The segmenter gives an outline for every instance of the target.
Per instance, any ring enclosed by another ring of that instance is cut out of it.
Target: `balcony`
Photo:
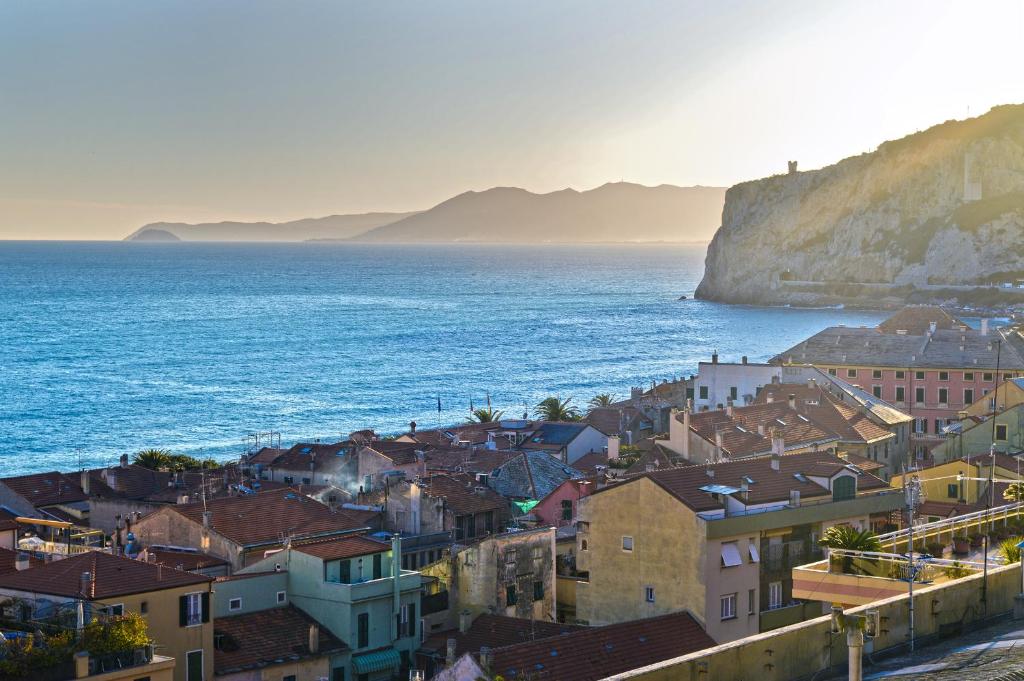
[[[723,516],[710,513],[698,514],[705,524],[706,538],[711,539],[743,535],[747,533],[821,522],[889,512],[903,508],[904,498],[901,490],[886,490],[878,493],[860,495],[852,499],[834,501],[830,498],[811,501],[802,501],[799,506],[781,505],[755,509],[741,513],[733,513]]]
[[[324,582],[333,596],[332,600],[348,603],[353,603],[368,600],[390,597],[394,590],[391,576],[383,578],[348,584],[337,582]],[[400,591],[418,590],[421,585],[421,577],[419,572],[414,571],[402,570],[399,578],[400,582]]]

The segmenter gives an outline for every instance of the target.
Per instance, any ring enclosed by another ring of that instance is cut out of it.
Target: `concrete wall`
[[[589,580],[576,584],[577,618],[592,625],[608,624],[686,610],[703,622],[706,616],[704,570],[708,558],[702,531],[694,514],[660,487],[644,477],[635,482],[607,489],[583,499],[580,504],[580,521],[590,525],[579,528],[577,536],[577,571],[589,573]],[[656,602],[648,603],[645,598],[645,586],[654,586]],[[631,536],[634,540],[632,552],[623,551],[623,536]]]
[[[217,582],[215,586],[216,597],[214,611],[215,617],[224,617],[254,612],[287,605],[287,573],[282,571]],[[241,598],[242,602],[240,610],[229,610],[229,604],[232,598]],[[284,603],[278,603],[277,594],[283,590],[286,594]]]
[[[541,525],[559,527],[572,524],[577,516],[579,500],[592,492],[595,485],[586,481],[568,480],[561,484],[531,510],[532,514],[536,516]],[[562,501],[571,501],[571,517],[567,520],[562,517]]]
[[[178,546],[195,548],[230,562],[232,571],[241,569],[246,563],[239,546],[214,532],[205,530],[201,524],[190,520],[168,507],[164,507],[139,520],[132,528],[144,547],[156,544]],[[272,549],[273,545],[265,548]]]
[[[730,388],[735,387],[737,393],[736,406],[745,404],[744,395],[756,396],[759,388],[772,382],[772,377],[781,376],[782,367],[768,364],[748,364],[700,362],[698,366],[698,373],[694,381],[694,394],[693,403],[696,410],[724,408],[730,396]],[[700,398],[702,386],[707,388],[707,398]]]
[[[260,669],[243,671],[232,674],[217,676],[218,681],[280,681],[287,676],[294,676],[295,681],[317,681],[322,678],[331,678],[331,660],[329,656],[313,658],[272,665]]]
[[[89,502],[89,511],[90,527],[103,530],[109,534],[115,531],[116,517],[119,513],[122,517],[122,527],[124,527],[123,518],[134,518],[135,513],[139,513],[143,516],[148,515],[167,505],[162,504],[113,498],[90,497]]]
[[[569,444],[566,448],[567,461],[570,465],[585,455],[593,451],[602,452],[607,445],[607,436],[592,426],[588,426],[574,439]]]
[[[710,681],[720,679],[734,681],[788,681],[792,679],[806,679],[831,667],[836,673],[846,662],[847,654],[845,634],[830,634],[830,619],[826,616],[718,646],[606,678],[617,681]],[[920,643],[943,632],[950,633],[958,627],[965,629],[986,618],[986,609],[981,600],[983,575],[977,574],[952,582],[916,589],[914,593],[916,638]],[[868,644],[874,653],[902,645],[908,640],[908,597],[900,596],[846,610],[847,614],[860,614],[876,608],[881,616],[881,634]],[[991,570],[988,577],[988,615],[992,616],[1012,611],[1015,596],[1022,590],[1020,565],[1008,565]]]

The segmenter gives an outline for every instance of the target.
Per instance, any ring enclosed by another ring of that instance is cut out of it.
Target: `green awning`
[[[352,662],[354,669],[357,674],[368,674],[385,670],[398,668],[402,662],[398,651],[392,648],[387,648],[389,649],[381,650],[352,657]]]
[[[526,500],[522,501],[516,501],[512,502],[515,507],[523,514],[529,513],[539,502],[538,500]]]

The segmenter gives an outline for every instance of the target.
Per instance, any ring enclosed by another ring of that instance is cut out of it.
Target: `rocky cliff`
[[[863,300],[970,295],[966,286],[1024,279],[1024,105],[999,106],[979,118],[947,122],[901,139],[883,143],[876,151],[847,159],[816,171],[796,172],[741,184],[727,190],[721,225],[708,249],[704,278],[696,292],[697,297],[727,302],[766,304],[815,304]]]

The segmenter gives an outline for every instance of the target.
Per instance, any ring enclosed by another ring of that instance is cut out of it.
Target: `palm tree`
[[[877,535],[869,530],[860,530],[848,525],[836,525],[827,529],[819,540],[819,544],[828,548],[851,551],[880,552],[882,547]],[[853,556],[843,556],[841,561],[842,573],[852,574]]]
[[[1013,537],[1002,541],[998,548],[998,552],[1004,559],[1007,563],[1011,564],[1018,563],[1021,557],[1021,550],[1017,545],[1022,542],[1022,537]]]
[[[499,421],[505,412],[501,410],[496,410],[489,406],[486,407],[474,409],[471,416],[471,422],[480,423],[487,423]]]
[[[535,406],[535,416],[543,420],[550,421],[577,421],[581,419],[581,415],[579,409],[575,406],[571,404],[572,397],[562,400],[558,397],[547,397]]]
[[[588,412],[598,408],[610,407],[614,400],[614,395],[607,393],[603,393],[594,396],[588,403]]]
[[[159,470],[168,466],[171,460],[171,453],[165,449],[160,449],[153,448],[142,450],[136,453],[133,458],[133,463],[148,469],[155,470]]]

